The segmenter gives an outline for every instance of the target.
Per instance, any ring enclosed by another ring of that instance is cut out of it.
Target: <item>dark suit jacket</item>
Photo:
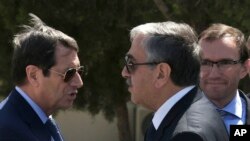
[[[246,95],[243,91],[239,90],[239,93],[242,98],[246,101],[246,124],[249,125],[250,125],[250,98],[249,100],[250,94],[248,94]]]
[[[225,127],[223,122],[218,113],[207,99],[198,89],[199,88],[195,87],[186,95],[176,103],[165,117],[156,132],[155,139],[152,141],[228,141],[229,136],[228,135]]]
[[[14,89],[6,99],[0,103],[0,141],[50,141],[51,137],[49,132],[45,127],[41,120],[32,108],[18,92]]]

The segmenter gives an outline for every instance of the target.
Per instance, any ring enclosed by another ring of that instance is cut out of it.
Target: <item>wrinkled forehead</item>
[[[235,45],[240,39],[240,37],[229,34],[225,34],[221,35],[220,36],[218,35],[210,35],[204,36],[199,39],[199,44],[202,42],[206,41],[207,42],[213,42],[219,40],[229,40],[235,42]]]
[[[233,38],[231,37],[224,37],[226,38],[217,39],[212,41],[210,40],[202,40],[199,44],[201,49],[200,50],[200,56],[203,58],[223,59],[237,59],[240,57],[239,48],[237,48],[237,46]]]
[[[56,65],[64,64],[68,66],[78,66],[80,65],[80,61],[78,57],[77,51],[75,49],[69,48],[64,47],[64,45],[60,44],[56,47],[55,57],[56,61]]]

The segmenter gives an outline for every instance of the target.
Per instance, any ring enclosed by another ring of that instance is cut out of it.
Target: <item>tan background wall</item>
[[[118,131],[116,125],[116,120],[113,121],[115,122],[110,123],[106,120],[104,118],[101,113],[99,114],[94,117],[93,117],[89,114],[86,112],[82,112],[74,110],[68,110],[64,111],[60,111],[55,118],[56,118],[56,120],[59,125],[64,137],[65,141],[119,141],[118,138]]]

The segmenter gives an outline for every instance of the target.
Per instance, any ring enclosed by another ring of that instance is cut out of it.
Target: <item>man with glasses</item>
[[[71,37],[55,29],[45,25],[39,18],[30,13],[32,26],[25,25],[23,31],[15,35],[13,40],[14,52],[12,62],[12,72],[15,88],[10,93],[8,97],[0,103],[0,141],[62,141],[63,137],[51,115],[60,109],[66,109],[71,107],[77,95],[79,88],[83,86],[83,82],[81,78],[81,74],[84,73],[84,67],[80,65],[80,62],[77,54],[78,50],[77,42]]]
[[[139,104],[155,112],[151,123],[145,135],[145,141],[181,141],[185,140],[200,141],[227,141],[228,139],[227,133],[224,125],[217,111],[213,108],[211,103],[204,97],[197,87],[199,76],[200,65],[197,47],[197,37],[195,31],[188,25],[183,23],[167,22],[160,23],[149,23],[137,26],[130,31],[131,47],[125,57],[125,65],[122,71],[122,75],[126,80],[128,86],[128,90],[131,94],[131,99],[135,104]]]
[[[248,72],[247,67],[249,62],[248,58],[248,54],[246,46],[246,42],[243,33],[239,29],[223,24],[213,24],[201,33],[199,41],[200,49],[201,66],[200,79],[200,86],[204,93],[213,104],[221,115],[223,119],[227,129],[228,133],[230,133],[230,125],[241,125],[250,123],[250,111],[249,107],[250,101],[242,91],[238,90],[239,81],[246,76]]]

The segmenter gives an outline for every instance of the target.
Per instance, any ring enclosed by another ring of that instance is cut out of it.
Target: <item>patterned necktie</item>
[[[45,125],[49,130],[54,140],[55,141],[63,141],[62,137],[60,133],[54,120],[50,118],[49,118],[45,124]]]
[[[230,133],[230,126],[226,121],[225,119],[226,117],[232,115],[228,112],[220,109],[217,109],[217,110],[219,113],[221,117],[222,118],[225,125],[228,133]]]
[[[152,122],[147,130],[146,134],[145,138],[146,136],[145,141],[153,141],[156,133],[156,130],[153,124]]]
[[[223,110],[217,109],[217,110],[222,118],[223,118],[229,113]]]

